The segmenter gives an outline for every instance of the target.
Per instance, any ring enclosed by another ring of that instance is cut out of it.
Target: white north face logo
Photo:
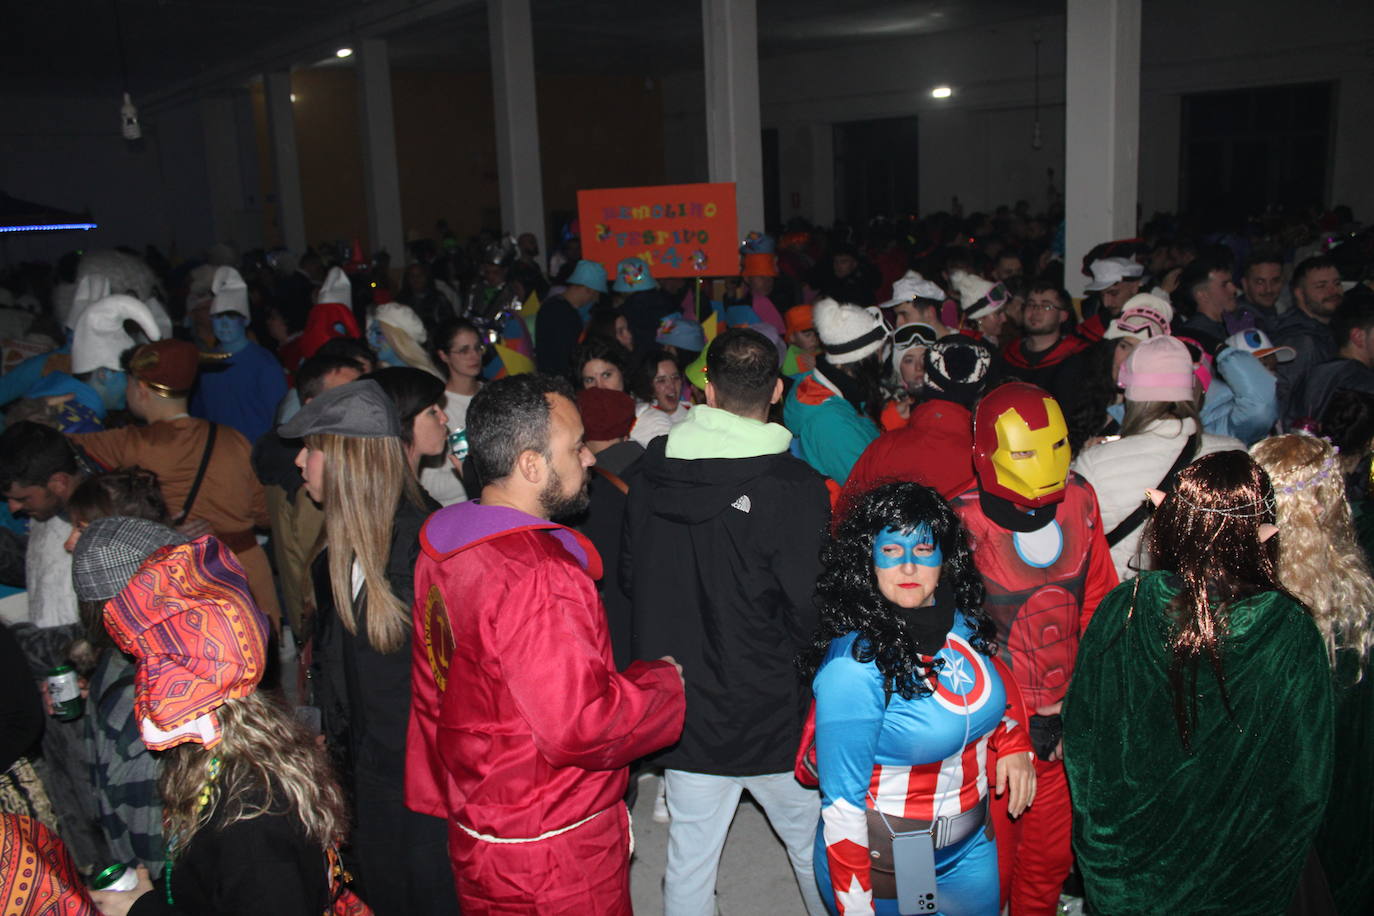
[[[731,504],[732,507],[746,514],[750,512],[751,506],[750,498],[747,495],[743,495]]]

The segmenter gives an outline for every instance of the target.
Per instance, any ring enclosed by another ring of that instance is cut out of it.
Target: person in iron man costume
[[[975,562],[986,583],[986,609],[997,628],[997,638],[1032,716],[1031,731],[1036,748],[1037,794],[1035,805],[1014,821],[1007,815],[1005,803],[993,805],[1003,903],[1010,901],[1013,916],[1054,915],[1062,886],[1072,866],[1070,801],[1062,759],[1060,708],[1072,674],[1079,640],[1100,600],[1117,584],[1095,493],[1087,482],[1071,472],[1067,428],[1060,406],[1046,391],[1020,381],[995,388],[978,405],[974,419],[974,461],[977,483],[950,503],[969,532]]]

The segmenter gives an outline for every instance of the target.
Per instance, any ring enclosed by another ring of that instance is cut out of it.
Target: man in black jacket
[[[792,659],[814,634],[818,616],[812,600],[830,510],[822,477],[788,452],[791,435],[783,426],[766,422],[770,405],[782,397],[775,347],[755,330],[737,329],[720,334],[707,352],[707,404],[691,409],[687,419],[650,445],[644,457],[628,471],[629,496],[620,570],[633,604],[633,634],[636,658],[654,657],[671,652],[682,663],[688,686],[686,719],[680,741],[654,759],[664,767],[670,823],[664,892],[666,916],[710,916],[714,911],[714,893],[720,855],[742,791],[749,789],[786,845],[809,914],[824,914],[814,877],[811,855],[819,812],[819,798],[796,782],[791,771],[810,692],[797,675]]]

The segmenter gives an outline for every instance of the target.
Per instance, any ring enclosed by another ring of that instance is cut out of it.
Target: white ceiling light
[[[952,96],[952,88],[948,86],[937,86],[931,90],[931,97],[938,99],[945,99]]]
[[[342,47],[335,51],[336,57],[341,59],[350,57],[354,53],[352,47]]]

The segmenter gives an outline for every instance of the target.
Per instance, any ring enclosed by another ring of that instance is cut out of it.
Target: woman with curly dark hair
[[[1281,586],[1279,540],[1302,536],[1295,527],[1275,528],[1276,496],[1268,474],[1242,451],[1224,451],[1202,457],[1179,473],[1173,492],[1147,491],[1157,507],[1145,535],[1154,568],[1117,587],[1099,604],[1080,644],[1074,674],[1063,706],[1064,758],[1072,796],[1074,848],[1090,911],[1123,916],[1169,913],[1261,914],[1328,910],[1289,908],[1327,803],[1333,759],[1332,688],[1326,643],[1309,610]]]
[[[861,495],[841,520],[823,555],[825,570],[817,585],[822,620],[814,644],[799,660],[805,674],[814,675],[816,758],[823,808],[815,849],[816,874],[832,912],[995,914],[1000,910],[996,848],[988,828],[989,750],[996,752],[995,791],[1010,792],[1010,812],[1017,817],[1034,800],[1035,778],[1025,710],[1009,672],[994,660],[994,625],[982,609],[984,590],[957,517],[933,489],[914,483],[892,483]]]

